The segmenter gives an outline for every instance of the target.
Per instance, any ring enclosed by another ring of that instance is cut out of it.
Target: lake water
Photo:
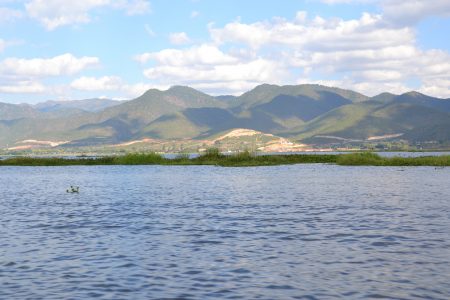
[[[66,167],[0,167],[0,299],[325,299],[450,299],[450,168],[436,169],[432,167],[347,167],[331,165],[311,164],[286,166],[247,168],[224,168],[209,166],[96,166]],[[67,194],[66,189],[71,185],[80,186],[80,194]]]

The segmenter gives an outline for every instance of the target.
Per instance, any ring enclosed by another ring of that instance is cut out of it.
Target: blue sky
[[[263,83],[284,84],[315,83],[353,89],[368,95],[373,95],[386,91],[399,94],[413,89],[431,95],[446,98],[450,97],[450,40],[447,36],[450,31],[450,1],[446,0],[303,0],[265,1],[243,0],[79,0],[75,1],[53,0],[0,0],[0,102],[33,103],[51,99],[63,100],[102,97],[121,99],[134,98],[150,88],[166,89],[173,85],[188,85],[211,94],[239,94]]]

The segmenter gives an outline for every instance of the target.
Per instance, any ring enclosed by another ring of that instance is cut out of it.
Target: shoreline
[[[342,154],[365,153],[374,153],[378,154],[389,153],[444,153],[450,153],[450,149],[436,149],[414,150],[379,150],[357,149],[335,150],[323,149],[313,149],[315,150],[295,151],[280,151],[264,152],[260,151],[252,152],[247,150],[235,151],[221,151],[221,153],[227,156],[232,155],[236,155],[240,153],[250,152],[254,155],[258,156],[289,155],[306,155],[322,154],[337,155]],[[138,151],[134,152],[127,152],[123,154],[118,154],[115,152],[110,153],[106,152],[70,152],[57,154],[55,153],[24,153],[20,154],[8,153],[0,154],[0,160],[3,159],[21,157],[44,158],[82,158],[115,157],[123,156],[128,154],[143,153],[151,153],[160,155],[164,157],[175,157],[181,155],[200,156],[205,154],[207,152],[159,152],[147,151],[141,152]]]
[[[84,165],[88,166],[99,165],[179,165],[183,166],[192,165],[210,165],[226,167],[274,166],[278,165],[301,164],[324,163],[345,166],[426,166],[443,167],[450,166],[450,155],[435,156],[405,157],[396,156],[392,157],[384,157],[372,152],[365,152],[338,154],[270,154],[257,155],[247,152],[225,155],[221,153],[216,149],[210,149],[206,153],[196,157],[190,158],[188,154],[180,154],[173,158],[167,158],[160,154],[154,153],[142,154],[138,153],[119,156],[79,157],[70,158],[56,157],[32,157],[20,156],[8,158],[0,161],[0,166],[77,166]]]

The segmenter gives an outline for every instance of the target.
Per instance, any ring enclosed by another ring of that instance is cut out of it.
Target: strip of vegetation
[[[369,152],[359,153],[345,154],[337,155],[336,163],[339,165],[356,166],[432,166],[439,167],[450,166],[450,155],[434,156],[410,157],[401,157],[397,156],[391,157],[382,157],[377,154]]]
[[[261,166],[314,163],[323,163],[352,166],[450,166],[450,156],[402,157],[397,157],[385,158],[373,153],[358,153],[333,155],[323,154],[303,154],[281,155],[257,155],[247,152],[243,152],[232,155],[225,155],[221,153],[216,149],[210,149],[204,154],[195,158],[191,158],[187,155],[180,155],[174,159],[164,158],[162,155],[153,153],[139,153],[129,154],[122,156],[113,156],[94,158],[78,158],[74,159],[58,158],[47,158],[17,157],[4,160],[0,160],[0,166],[59,166],[92,165],[212,165],[228,167]]]
[[[312,163],[336,163],[336,155],[299,154],[285,155],[255,155],[247,151],[231,155],[223,155],[216,149],[209,149],[205,154],[190,160],[191,163],[195,165],[215,165],[229,167],[254,166],[260,166],[283,165],[289,164]]]

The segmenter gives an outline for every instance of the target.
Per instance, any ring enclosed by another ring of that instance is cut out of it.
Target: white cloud
[[[20,10],[12,9],[5,7],[0,7],[0,24],[3,23],[13,21],[22,17],[23,17],[23,13]]]
[[[0,76],[13,76],[36,77],[44,77],[53,76],[72,75],[78,73],[87,68],[95,66],[99,64],[99,59],[96,57],[82,57],[78,58],[69,53],[68,53],[51,58],[35,58],[31,59],[15,58],[8,58],[0,62]]]
[[[394,70],[368,70],[366,71],[362,71],[358,73],[361,77],[360,76],[361,80],[370,81],[383,81],[390,82],[399,80],[404,79],[404,77],[402,73],[398,71]]]
[[[360,3],[370,3],[377,2],[380,0],[319,0],[324,3],[333,5],[334,4],[343,4]]]
[[[347,82],[343,82],[343,84],[339,86],[341,87],[355,90],[368,95],[377,95],[384,92],[388,92],[394,94],[401,94],[406,92],[411,91],[411,88],[404,84],[400,82],[395,81],[389,82],[373,82],[367,81],[363,82],[349,81]]]
[[[210,31],[212,38],[216,43],[221,44],[229,42],[240,42],[256,49],[269,45],[279,45],[293,47],[313,51],[334,51],[342,49],[374,49],[403,44],[414,40],[414,31],[409,28],[390,28],[383,26],[382,15],[372,15],[365,12],[359,20],[344,20],[335,18],[326,20],[319,17],[309,20],[307,19],[305,14],[298,15],[296,21],[290,22],[285,20],[269,22],[258,22],[250,24],[245,24],[238,21],[227,24],[222,28],[214,28],[210,25]]]
[[[197,11],[192,11],[190,15],[190,18],[196,18],[201,14]]]
[[[240,93],[246,88],[251,88],[259,84],[267,82],[280,83],[288,76],[284,67],[279,61],[243,55],[238,50],[237,55],[234,55],[225,53],[215,46],[205,44],[185,49],[167,49],[157,52],[143,54],[135,58],[143,63],[152,61],[155,65],[145,70],[144,75],[154,83],[160,85],[171,85],[178,84],[187,85],[205,90],[213,93],[221,90],[228,93]]]
[[[154,79],[179,82],[190,83],[205,81],[225,81],[229,82],[236,81],[241,81],[245,80],[264,83],[277,81],[277,75],[281,75],[279,71],[279,67],[277,62],[261,59],[248,62],[242,62],[234,64],[211,66],[208,68],[202,68],[202,66],[197,66],[197,68],[193,68],[193,66],[173,66],[168,65],[153,67],[145,70],[143,74],[150,79]]]
[[[169,35],[169,39],[172,44],[177,45],[189,44],[191,41],[187,34],[184,32],[180,32],[176,33],[172,33]]]
[[[50,58],[35,58],[31,59],[15,58],[7,58],[0,62],[0,93],[43,93],[56,94],[67,93],[67,89],[64,85],[58,86],[47,86],[43,84],[44,79],[51,77],[71,76],[91,67],[99,65],[99,59],[95,57],[82,57],[78,58],[71,54],[64,54]]]
[[[305,76],[327,78],[346,78],[337,82],[344,86],[371,95],[375,92],[382,91],[384,86],[386,91],[401,91],[414,89],[408,86],[407,82],[420,80],[424,84],[431,78],[450,78],[450,53],[440,50],[421,50],[416,43],[416,34],[414,28],[407,26],[391,26],[384,16],[365,13],[358,19],[343,20],[336,18],[324,19],[320,17],[308,18],[306,12],[298,12],[296,17],[293,21],[277,18],[270,21],[258,22],[247,24],[238,20],[217,29],[210,24],[209,28],[212,39],[218,47],[233,45],[243,45],[266,59],[278,59],[281,66],[286,68],[291,74],[300,72],[300,78],[305,79]],[[429,88],[428,91],[446,91],[441,88]],[[446,93],[432,95],[445,97],[450,94]]]
[[[428,95],[442,96],[450,99],[450,77],[446,77],[448,78],[430,78],[425,80],[423,85],[422,86],[418,91]]]
[[[144,29],[145,27],[145,30],[149,36],[150,37],[155,37],[156,35],[156,34],[151,28],[148,24],[145,24]]]
[[[122,87],[121,90],[128,98],[134,98],[140,96],[150,89],[168,90],[167,89],[171,86],[167,85],[158,85],[146,83],[137,83],[133,84],[127,84]]]
[[[20,40],[4,40],[0,38],[0,53],[2,53],[5,49],[9,47],[16,46],[20,45],[24,43],[24,41]]]
[[[22,94],[23,93],[30,94],[43,93],[47,91],[46,87],[40,83],[39,82],[29,81],[20,81],[10,85],[4,85],[0,84],[0,93]]]
[[[370,95],[377,95],[384,92],[387,92],[395,94],[399,94],[407,92],[412,89],[401,83],[395,82],[365,82],[355,81],[350,78],[344,78],[337,80],[312,80],[308,78],[300,78],[295,84],[318,84],[332,87],[336,87],[340,88],[349,89],[365,94]]]
[[[223,26],[209,25],[210,40],[196,46],[186,32],[172,33],[168,38],[173,45],[194,44],[189,47],[178,49],[169,48],[137,55],[134,59],[145,65],[143,73],[150,82],[131,84],[116,76],[87,77],[83,75],[66,86],[66,90],[112,92],[135,97],[150,88],[163,88],[176,84],[184,84],[213,93],[240,93],[262,83],[288,84],[313,82],[353,89],[369,95],[386,91],[398,94],[415,88],[433,96],[450,97],[450,53],[444,50],[432,49],[422,49],[416,42],[415,23],[428,16],[450,16],[450,1],[437,0],[427,7],[425,0],[402,1],[398,0],[320,0],[329,4],[377,2],[384,14],[373,14],[365,13],[356,19],[325,18],[310,15],[300,10],[292,20],[280,18],[251,23],[237,20]],[[99,64],[99,59],[95,57],[75,57],[69,53],[57,57],[45,59],[27,59],[11,58],[0,61],[0,79],[8,78],[9,82],[0,83],[3,92],[23,89],[27,84],[11,85],[11,78],[16,78],[20,82],[29,82],[29,90],[42,91],[41,77],[74,75]],[[60,0],[29,0],[26,11],[50,30],[60,26],[89,22],[94,10],[100,8],[121,9],[127,14],[149,13],[150,7],[149,2],[140,0],[80,0],[73,3]],[[0,39],[0,51],[7,46],[7,42]],[[146,25],[145,29],[151,38],[155,33]],[[421,83],[411,87],[411,82]],[[191,17],[199,15],[194,11]]]
[[[359,50],[337,51],[332,53],[326,52],[310,52],[300,51],[290,57],[290,63],[294,66],[306,68],[311,68],[331,73],[343,73],[347,72],[352,73],[354,77],[359,77],[362,79],[384,81],[397,79],[398,80],[405,80],[411,77],[418,77],[423,78],[437,76],[446,76],[450,71],[450,55],[445,52],[437,50],[432,50],[424,51],[411,46],[406,46],[389,47],[378,50]]]
[[[70,85],[74,89],[86,91],[110,91],[119,90],[122,85],[124,84],[121,78],[116,76],[104,76],[99,78],[91,77],[87,77],[83,76],[73,81]]]
[[[113,1],[111,0],[111,5],[115,8],[121,9],[125,10],[126,14],[130,16],[146,14],[151,12],[151,9],[150,2],[146,0],[117,0]]]
[[[321,2],[328,4],[336,4],[347,3],[351,3],[355,1],[351,0],[321,0]]]
[[[146,63],[152,59],[161,65],[180,66],[203,65],[209,65],[213,66],[215,65],[232,64],[237,63],[239,59],[231,55],[225,53],[215,46],[213,45],[204,44],[181,50],[179,49],[165,49],[158,52],[146,53],[137,56],[136,60],[142,63]]]
[[[425,18],[432,16],[441,16],[446,17],[450,16],[450,0],[412,0],[408,1],[400,0],[385,0],[381,2],[385,18],[392,24],[400,26],[414,24]]]
[[[165,89],[169,87],[165,85],[158,85],[146,83],[139,83],[131,84],[127,83],[121,78],[117,76],[105,76],[97,78],[98,77],[86,77],[84,76],[74,80],[70,85],[71,88],[77,90],[81,91],[98,92],[110,92],[119,93],[126,98],[133,98],[137,97],[141,95],[148,90],[152,88]]]
[[[90,22],[90,18],[88,14],[88,10],[108,4],[109,0],[86,0],[74,1],[50,0],[32,0],[25,5],[27,11],[30,17],[34,18],[41,22],[48,30],[53,30],[58,27],[71,24],[87,23]]]
[[[397,26],[412,25],[422,20],[431,16],[439,16],[446,17],[450,16],[450,0],[410,0],[406,1],[404,0],[321,0],[319,1],[330,5],[339,4],[377,4],[382,10],[386,21],[393,25]]]
[[[53,30],[61,26],[76,24],[90,23],[91,19],[89,12],[94,9],[104,7],[111,7],[117,9],[124,10],[127,15],[132,15],[149,13],[151,11],[149,2],[144,0],[79,0],[75,1],[55,0],[32,0],[24,5],[29,16],[37,20],[41,23],[49,30]]]

